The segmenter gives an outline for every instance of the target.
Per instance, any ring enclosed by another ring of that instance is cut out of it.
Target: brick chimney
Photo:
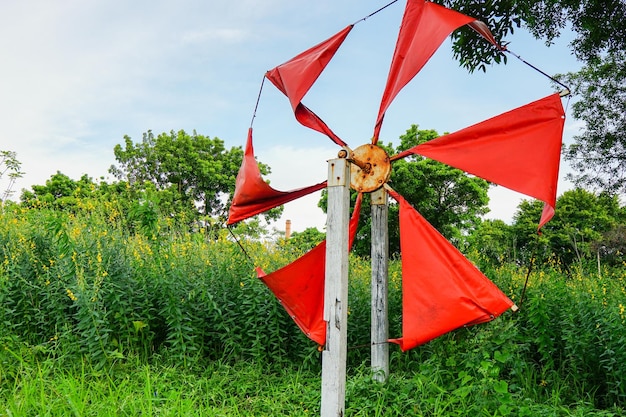
[[[291,220],[286,220],[285,229],[285,239],[289,239],[291,234]]]

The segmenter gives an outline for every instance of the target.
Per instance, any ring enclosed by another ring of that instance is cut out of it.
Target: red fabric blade
[[[335,54],[353,27],[353,25],[349,25],[341,31],[317,45],[305,51],[288,61],[267,72],[266,77],[284,94],[288,97],[297,120],[305,126],[325,134],[341,147],[347,145],[330,130],[326,124],[313,112],[301,103],[303,98],[328,64]]]
[[[236,179],[235,190],[232,203],[229,212],[228,225],[233,224],[263,212],[319,190],[325,188],[326,182],[290,191],[278,191],[269,186],[262,178],[254,153],[252,141],[252,128],[249,128],[246,146],[242,163]]]
[[[402,337],[389,341],[399,344],[401,349],[405,351],[427,342],[457,328],[490,321],[514,305],[502,292],[434,228],[403,198],[391,190],[390,195],[400,203],[400,234],[402,257],[402,292],[403,310]]]
[[[324,121],[307,107],[300,102],[295,111],[296,120],[303,125],[324,134],[341,147],[348,145],[341,139],[328,127]]]
[[[410,153],[419,154],[450,165],[487,180],[543,201],[546,205],[539,223],[539,229],[553,216],[556,198],[563,130],[565,115],[559,94],[554,94],[456,132],[438,138],[416,146],[398,156],[404,156]]]
[[[324,291],[324,268],[326,245],[325,240],[292,263],[274,272],[260,278],[269,289],[273,292],[289,315],[306,336],[320,345],[324,345],[326,337],[326,327],[323,317]]]
[[[489,41],[498,47],[487,26],[477,21],[473,18],[431,2],[426,2],[422,0],[408,0],[402,21],[393,57],[374,130],[372,142],[377,144],[385,113],[393,100],[399,92],[422,68],[449,34],[461,26],[468,24]]]
[[[323,319],[325,272],[326,241],[325,240],[310,251],[290,264],[268,275],[258,274],[260,278],[279,300],[287,312],[306,336],[320,345],[324,345],[326,341],[326,323]],[[349,228],[349,244],[351,248],[357,229],[361,203],[361,195],[358,196],[350,221]]]

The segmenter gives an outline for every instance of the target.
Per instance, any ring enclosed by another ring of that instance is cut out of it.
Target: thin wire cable
[[[258,95],[254,109],[253,115],[250,123],[250,127],[251,129],[257,112],[260,100],[261,95],[263,88],[265,79],[265,75],[264,73],[262,80]]]
[[[519,303],[518,307],[518,311],[521,310],[523,302],[524,302],[526,292],[529,280],[535,261],[536,257],[534,253],[531,259],[529,267],[527,273],[524,286],[521,294]]]
[[[229,232],[244,254],[248,259],[254,268],[255,266],[256,268],[256,264],[253,259],[248,253],[240,242],[239,240],[233,232],[230,226],[226,226]]]
[[[571,96],[571,91],[569,87],[558,80],[552,76],[551,76],[545,72],[534,65],[529,63],[520,56],[509,49],[505,47],[504,51],[512,55],[525,64],[536,71],[548,78],[557,84],[563,87],[566,90],[560,95],[565,96]]]
[[[565,107],[565,113],[567,113],[571,98],[572,96],[570,95],[572,94],[568,95],[568,97]]]
[[[254,120],[255,119],[259,104],[261,95],[265,80],[265,76],[264,74],[261,84],[256,102],[254,110],[250,124],[250,128],[252,128]],[[389,3],[357,21],[352,24],[353,26],[361,22],[366,20],[371,17],[385,9],[398,1],[399,0],[394,0]]]
[[[371,17],[385,9],[398,1],[398,0],[391,1],[391,2],[375,11],[368,15],[360,19],[353,23],[353,26],[361,22],[366,20]]]

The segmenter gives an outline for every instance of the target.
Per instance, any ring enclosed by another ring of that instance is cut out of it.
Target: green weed
[[[253,275],[253,264],[270,272],[298,256],[292,248],[243,240],[251,261],[225,233],[210,236],[186,231],[167,219],[158,219],[148,228],[128,228],[115,205],[79,201],[72,212],[5,205],[0,212],[0,415],[318,415],[320,358],[316,345],[303,336],[266,287]],[[626,405],[626,275],[624,267],[603,270],[600,278],[595,267],[566,275],[557,264],[536,265],[519,312],[508,312],[489,324],[459,329],[404,354],[391,345],[391,374],[388,384],[374,384],[368,371],[370,312],[370,268],[366,259],[350,258],[347,416],[403,415],[430,416],[618,416]],[[527,271],[512,264],[484,265],[484,270],[515,302],[519,302]],[[401,262],[390,261],[389,307],[390,337],[401,336]]]

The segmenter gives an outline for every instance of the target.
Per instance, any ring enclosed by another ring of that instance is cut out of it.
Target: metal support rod
[[[366,173],[368,173],[371,171],[372,167],[371,163],[358,160],[359,159],[348,158],[348,161],[356,165],[362,170]]]
[[[345,409],[345,399],[347,344],[348,277],[348,246],[350,199],[350,170],[348,161],[343,158],[328,161],[328,198],[324,307],[324,319],[327,324],[326,344],[322,356],[321,417],[343,417]]]

